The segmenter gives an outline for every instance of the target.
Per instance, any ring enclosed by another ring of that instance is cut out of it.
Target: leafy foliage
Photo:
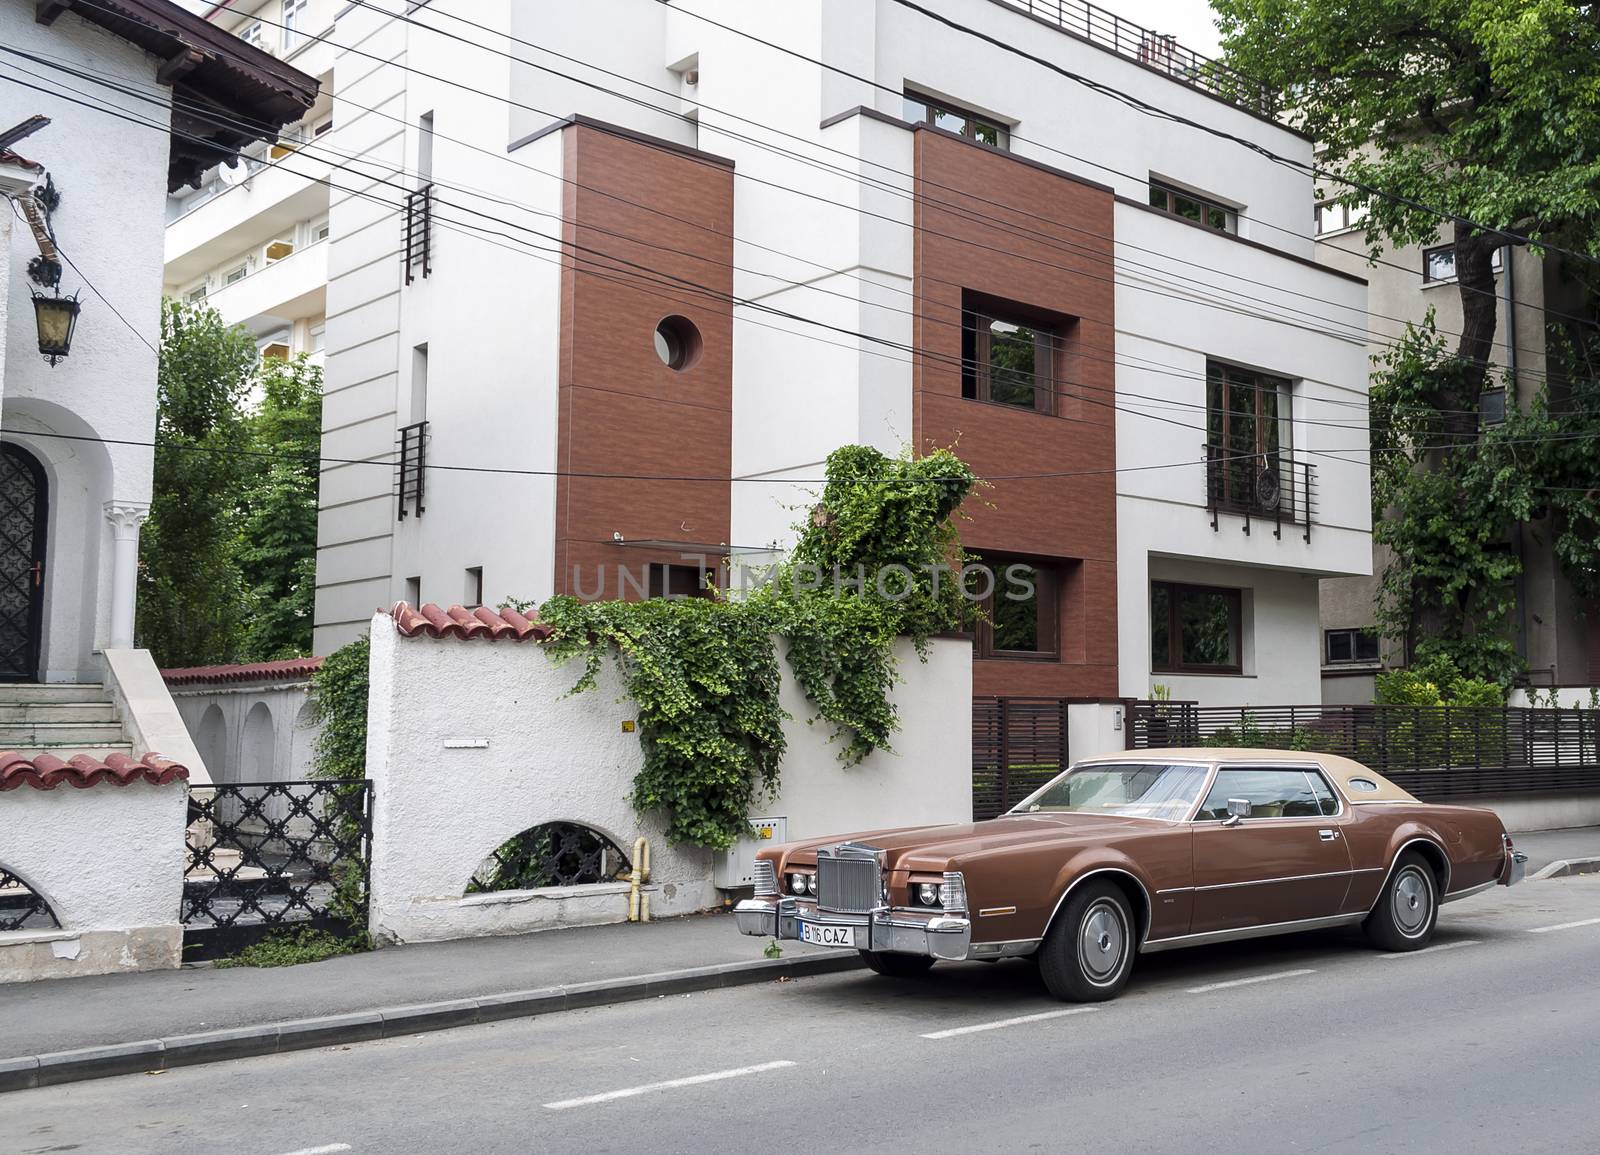
[[[556,630],[545,648],[558,662],[581,657],[585,668],[573,692],[592,689],[608,651],[618,663],[637,709],[644,763],[630,799],[639,810],[664,809],[671,840],[724,849],[748,830],[746,815],[759,796],[776,788],[785,741],[774,633],[784,636],[797,681],[842,744],[841,758],[850,764],[885,746],[897,723],[888,695],[895,681],[892,641],[905,634],[922,649],[933,634],[960,626],[967,605],[949,571],[962,557],[951,517],[976,482],[969,468],[949,451],[894,459],[870,448],[848,445],[828,459],[828,482],[795,550],[768,584],[745,599],[705,598],[583,603],[563,594],[541,605],[539,616]]]
[[[369,683],[370,637],[365,634],[330,654],[313,676],[311,698],[319,731],[315,747],[313,776],[324,779],[361,779],[366,777],[367,714]]]
[[[280,967],[320,961],[328,958],[360,952],[367,949],[366,944],[358,939],[341,938],[327,932],[308,927],[278,931],[226,958],[216,960],[212,965],[218,969],[241,967]]]
[[[1377,703],[1389,705],[1487,707],[1497,708],[1506,705],[1506,692],[1499,683],[1485,679],[1464,676],[1444,654],[1437,654],[1406,669],[1387,671],[1376,677]]]
[[[138,613],[141,641],[164,667],[293,657],[310,651],[320,434],[321,370],[305,362],[258,361],[254,340],[242,327],[229,328],[210,307],[167,301],[163,306],[152,510],[142,534]]]

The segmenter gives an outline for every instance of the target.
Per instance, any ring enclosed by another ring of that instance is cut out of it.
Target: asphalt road
[[[370,1043],[0,1095],[0,1150],[9,1155],[74,1152],[336,1155],[341,1152],[678,1152],[897,1151],[1298,1152],[1600,1153],[1600,875],[1528,883],[1447,907],[1429,951],[1388,958],[1341,932],[1144,957],[1124,997],[1090,1009],[1050,1001],[1029,963],[940,965],[924,980],[898,981],[857,973],[691,995]]]

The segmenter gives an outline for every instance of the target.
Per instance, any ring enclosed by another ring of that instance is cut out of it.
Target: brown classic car
[[[1276,750],[1174,749],[1133,751],[1078,763],[1000,818],[969,824],[875,831],[768,847],[757,858],[754,896],[735,907],[740,932],[858,951],[880,975],[911,975],[937,961],[1034,956],[1050,993],[1065,1000],[1113,998],[1127,982],[1135,954],[1273,934],[1359,924],[1374,945],[1387,951],[1415,951],[1430,942],[1440,904],[1521,880],[1525,865],[1495,812],[1480,808],[1425,804],[1361,764],[1341,757]]]

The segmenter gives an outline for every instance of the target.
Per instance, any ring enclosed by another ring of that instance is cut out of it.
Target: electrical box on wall
[[[753,886],[753,865],[758,851],[764,847],[787,840],[787,817],[758,817],[749,819],[751,834],[738,840],[732,848],[716,856],[713,869],[714,884],[718,889],[730,890]]]

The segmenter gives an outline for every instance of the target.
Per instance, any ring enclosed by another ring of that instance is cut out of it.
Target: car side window
[[[1333,816],[1339,812],[1339,803],[1331,788],[1320,772],[1310,769],[1305,775],[1318,805],[1318,811],[1321,816]]]
[[[1260,768],[1220,768],[1212,788],[1196,816],[1196,821],[1220,821],[1228,818],[1228,799],[1243,799],[1251,803],[1251,813],[1245,822],[1263,819],[1291,817],[1315,817],[1326,812],[1304,769]]]

